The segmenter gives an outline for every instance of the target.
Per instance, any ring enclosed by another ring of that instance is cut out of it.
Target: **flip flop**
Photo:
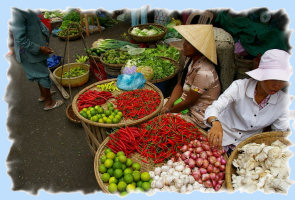
[[[46,100],[42,98],[38,98],[39,103],[40,102],[44,102]],[[51,95],[55,94],[57,92],[54,90],[52,90],[50,91]]]
[[[56,102],[54,106],[50,107],[45,107],[42,109],[46,111],[51,110],[55,108],[59,107],[64,103],[63,100],[56,100]]]

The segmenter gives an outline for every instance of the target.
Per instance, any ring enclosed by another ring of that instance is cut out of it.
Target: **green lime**
[[[122,155],[126,156],[124,155],[126,154],[122,151],[118,151],[120,152],[117,152],[116,156],[117,154],[117,158],[118,157]]]
[[[132,165],[133,163],[133,161],[129,158],[127,158],[126,163],[127,168],[128,167]]]
[[[114,112],[116,114],[120,111],[117,109],[115,109]]]
[[[102,165],[99,165],[99,172],[102,173],[102,174],[107,172],[107,169],[104,164],[100,164]]]
[[[114,119],[114,116],[110,115],[108,118],[112,120]]]
[[[117,114],[118,115],[122,117],[123,113],[119,111]]]
[[[91,111],[95,109],[92,107],[88,107],[88,109]]]
[[[120,197],[121,195],[122,197],[127,195],[128,193],[125,191],[124,191],[120,193]]]
[[[145,192],[143,191],[145,190],[140,187],[136,187],[135,191],[138,192]]]
[[[97,114],[96,110],[94,109],[90,111],[91,116],[93,116]]]
[[[141,187],[145,190],[143,191],[147,191],[150,190],[151,184],[148,182],[143,182]]]
[[[141,181],[139,181],[136,183],[137,187],[141,187],[143,182]]]
[[[111,111],[109,110],[105,110],[105,112],[104,112],[106,116],[107,116],[111,115]]]
[[[115,162],[119,162],[119,158],[116,156],[114,160]]]
[[[97,104],[94,108],[97,110],[99,110],[101,107],[98,105]]]
[[[122,169],[115,169],[114,173],[114,177],[118,179],[120,179],[122,177],[123,173]]]
[[[144,172],[140,175],[140,179],[144,182],[151,180],[150,179],[150,174],[148,172]]]
[[[109,107],[113,107],[113,104],[112,103],[108,103],[107,106]]]
[[[109,117],[106,121],[107,124],[111,124],[112,123],[112,119],[109,119]]]
[[[115,183],[111,183],[110,185],[109,183],[108,190],[110,193],[114,193],[117,192],[117,185]]]
[[[103,117],[104,124],[105,123],[107,123],[108,118],[107,117]]]
[[[83,108],[82,111],[86,112],[88,109],[87,108]]]
[[[114,169],[113,168],[109,168],[108,170],[107,168],[107,173],[111,174],[109,175],[112,176],[113,176],[114,172]]]
[[[142,166],[138,163],[136,162],[132,164],[132,169],[135,170],[139,171],[141,167]],[[127,166],[128,166],[128,165],[127,164]]]
[[[126,188],[127,193],[128,192],[131,192],[135,190],[135,186],[132,184],[128,184]]]
[[[124,175],[128,174],[132,174],[132,169],[130,168],[126,168],[124,171]]]
[[[97,122],[99,118],[98,117],[97,115],[96,115],[92,117],[92,121]]]
[[[113,160],[111,159],[106,159],[106,162],[105,160],[104,164],[106,168],[111,168],[113,165]]]
[[[122,192],[126,190],[127,184],[126,183],[121,181],[122,182],[119,182],[117,186],[118,190],[118,191]]]
[[[130,174],[125,174],[124,177],[124,181],[128,184],[133,182],[133,176]]]
[[[98,110],[97,108],[97,112],[100,114],[103,114],[104,113],[104,109],[103,108],[99,108]]]
[[[88,109],[88,111],[86,111],[87,116],[89,116],[90,115],[91,117],[91,113]]]
[[[119,123],[120,120],[116,118],[113,118],[112,121],[112,123],[116,124]]]
[[[111,115],[112,116],[114,116],[115,118],[116,114],[116,113],[112,112]]]
[[[121,155],[118,157],[120,162],[123,163],[124,163],[128,160],[127,159],[125,155]]]
[[[101,114],[103,119],[103,117],[107,117],[106,116],[105,114]]]
[[[102,115],[101,114],[97,114],[98,118],[101,119],[102,117]]]
[[[118,162],[115,161],[113,165],[113,169],[122,169],[122,163]]]
[[[112,152],[112,150],[110,148],[106,148],[105,151],[105,156],[108,152]]]
[[[107,109],[111,111],[111,114],[114,110],[114,107],[110,107]]]
[[[118,182],[118,180],[114,177],[110,177],[109,182],[109,184],[113,183],[117,184]]]
[[[100,123],[104,123],[104,121],[101,117],[98,121]]]
[[[122,117],[123,116],[121,116],[117,114],[115,117],[115,119],[118,119],[120,121]]]
[[[108,152],[106,155],[107,158],[110,159],[114,159],[116,155],[114,152]]]
[[[126,165],[124,164],[122,164],[122,170],[125,170],[126,169]]]
[[[111,176],[107,173],[105,173],[101,175],[101,178],[104,183],[105,181],[105,183],[109,181],[110,177]]]
[[[139,171],[133,171],[132,175],[134,180],[135,182],[136,180],[136,182],[141,180],[141,175]]]
[[[119,182],[123,181],[124,183],[124,177],[123,176],[118,180]]]
[[[105,162],[107,158],[106,159],[106,155],[102,155],[100,158],[101,163],[104,163]]]
[[[151,184],[153,180],[151,177],[149,181]]]

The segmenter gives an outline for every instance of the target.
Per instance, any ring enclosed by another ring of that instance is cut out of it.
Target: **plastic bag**
[[[137,67],[133,65],[134,66],[125,66],[122,70],[122,74],[131,74],[136,73],[137,69]]]
[[[61,60],[62,57],[61,56],[53,55],[47,59],[47,64],[48,68],[54,67],[55,66],[59,64]]]
[[[129,45],[126,45],[120,48],[120,50],[124,51],[128,51],[128,54],[131,55],[137,55],[143,53],[145,50],[145,48],[139,48],[133,47]]]
[[[135,73],[131,74],[122,74],[118,76],[117,81],[117,87],[120,89],[129,91],[132,90],[138,89],[143,87],[146,81],[143,75],[144,74],[138,73]]]
[[[141,67],[137,67],[136,71],[143,74],[146,80],[148,81],[152,80],[154,76],[154,72],[152,67],[148,66],[139,66]]]

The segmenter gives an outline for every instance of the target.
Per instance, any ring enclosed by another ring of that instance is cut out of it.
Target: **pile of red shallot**
[[[225,152],[223,149],[211,148],[208,142],[206,137],[200,136],[198,140],[193,140],[187,145],[182,146],[181,150],[182,154],[181,153],[177,153],[175,158],[171,159],[175,161],[183,160],[192,170],[192,175],[197,182],[204,185],[207,188],[214,188],[215,191],[218,191],[221,187],[223,183],[225,175],[226,161],[224,157]]]

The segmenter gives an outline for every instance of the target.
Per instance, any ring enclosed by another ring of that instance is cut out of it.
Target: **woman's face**
[[[191,57],[197,53],[197,51],[194,46],[193,46],[186,40],[184,40],[183,47],[183,52],[184,56]]]
[[[264,80],[266,81],[261,81],[261,86],[262,88],[266,93],[271,95],[276,93],[282,89],[287,86],[288,82],[287,81],[275,80]]]

